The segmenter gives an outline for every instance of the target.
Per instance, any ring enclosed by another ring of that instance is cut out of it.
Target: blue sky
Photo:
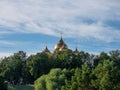
[[[112,50],[120,49],[120,0],[0,0],[0,57],[8,56],[20,50],[26,51],[28,55],[40,52],[45,48],[46,43],[47,41],[48,48],[52,51],[54,51],[54,47],[57,42],[59,41],[60,37],[59,31],[60,32],[64,32],[63,36],[64,40],[70,49],[74,50],[76,45],[75,46],[75,42],[78,42],[77,46],[79,50],[83,50],[92,53],[99,53],[102,51],[108,52]]]

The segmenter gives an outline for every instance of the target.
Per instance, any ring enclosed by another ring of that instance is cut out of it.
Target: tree
[[[25,61],[26,55],[27,54],[22,51],[20,51],[16,53],[15,54],[10,56],[11,57],[4,58],[0,64],[1,69],[0,70],[1,71],[0,74],[2,76],[7,80],[12,82],[13,80],[14,83],[18,83],[20,79],[22,76],[21,74],[22,70],[22,63]]]
[[[115,51],[110,51],[110,58],[115,64],[117,66],[120,68],[120,50],[113,50]]]
[[[0,76],[0,90],[7,90],[7,85],[4,81],[3,77]]]
[[[100,63],[103,63],[105,59],[106,60],[110,59],[109,55],[107,53],[103,52],[101,52],[100,55],[96,56],[96,58],[94,60],[94,66],[96,66]]]
[[[120,81],[119,76],[120,78],[120,72],[117,68],[116,66],[115,68],[113,62],[108,60],[104,60],[104,62],[99,64],[98,65],[93,71],[93,74],[94,78],[91,82],[93,87],[96,88],[96,90],[98,90],[98,89],[101,90],[119,90],[120,88],[120,87],[117,87],[120,85]]]
[[[91,75],[91,70],[87,64],[83,64],[82,67],[83,68],[77,68],[76,67],[75,72],[70,81],[68,80],[65,86],[64,85],[64,90],[91,90],[90,82],[91,80],[90,73]]]
[[[82,59],[80,54],[78,53],[77,55],[73,54],[71,64],[71,68],[75,68],[80,67],[80,69],[83,63]]]
[[[35,81],[35,90],[62,90],[62,89],[65,84],[65,79],[67,79],[66,74],[67,76],[68,70],[64,69],[64,70],[59,69],[61,68],[55,68],[57,69],[52,69],[49,74],[45,75],[42,76]]]
[[[54,52],[53,56],[53,60],[54,64],[53,63],[54,67],[55,68],[71,68],[72,58],[72,51],[70,50],[64,50],[66,51],[62,51]]]
[[[21,74],[21,80],[22,84],[25,84],[32,83],[34,80],[29,71],[28,67],[26,63],[26,62],[25,60],[22,64],[22,68],[21,71],[22,69]]]
[[[33,76],[34,80],[41,76],[41,75],[45,74],[49,72],[50,68],[51,67],[49,63],[50,63],[48,55],[44,53],[37,53],[37,54],[29,57],[27,62],[27,66],[31,75]]]

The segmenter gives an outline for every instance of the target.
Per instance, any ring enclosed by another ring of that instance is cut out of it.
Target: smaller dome
[[[72,52],[76,55],[80,54],[79,53],[78,49],[76,48],[74,52]]]
[[[51,53],[47,47],[46,45],[46,48],[42,51],[48,54],[50,54]]]

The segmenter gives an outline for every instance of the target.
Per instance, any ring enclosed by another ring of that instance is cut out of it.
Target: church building
[[[55,45],[54,52],[64,51],[69,50],[68,46],[67,45],[64,41],[62,37],[62,35],[58,43]],[[47,46],[46,47],[42,52],[45,52],[47,54],[51,54],[51,53]],[[74,52],[73,50],[73,54],[78,54],[79,52],[77,49],[77,47]]]

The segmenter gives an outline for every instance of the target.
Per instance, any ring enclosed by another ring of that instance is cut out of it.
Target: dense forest
[[[6,82],[13,85],[17,85],[22,84],[22,85],[27,84],[34,84],[35,90],[120,90],[120,50],[115,50],[108,53],[102,52],[98,55],[91,54],[87,52],[81,51],[74,52],[71,50],[65,50],[67,51],[62,51],[56,52],[49,54],[45,52],[41,52],[34,55],[27,56],[25,52],[24,51],[20,51],[8,57],[5,57],[0,60],[0,86],[0,90],[2,90],[1,88],[5,88],[6,85],[3,83]]]

